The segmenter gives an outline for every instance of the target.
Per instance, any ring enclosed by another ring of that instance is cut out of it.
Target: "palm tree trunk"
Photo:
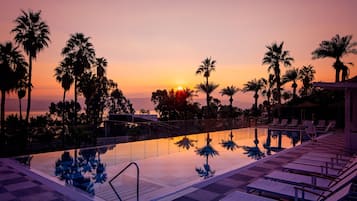
[[[74,102],[75,100],[74,109],[74,120],[73,124],[76,125],[77,125],[77,107],[76,109],[77,103],[77,77],[75,77],[74,86]]]
[[[65,135],[64,137],[65,131],[65,110],[66,110],[65,106],[66,108],[65,99],[66,90],[64,90],[63,99],[62,115],[62,147],[64,147],[65,141]]]
[[[20,97],[19,99],[19,117],[21,122],[22,120],[22,103],[21,105],[22,102]]]
[[[29,69],[28,86],[28,94],[27,105],[26,118],[25,120],[27,125],[29,122],[29,118],[31,106],[31,90],[32,82],[31,84],[32,76],[32,54],[30,54],[29,57]]]
[[[209,99],[209,94],[207,90],[206,95],[206,99],[207,111],[209,117],[211,112],[210,108]],[[206,77],[206,89],[208,89],[208,77]]]
[[[233,117],[233,99],[231,95],[229,100],[230,102],[230,116]]]
[[[5,95],[6,95],[4,90],[2,91],[1,92],[1,116],[0,114],[1,118],[1,123],[0,128],[1,126],[0,135],[1,144],[5,144]]]

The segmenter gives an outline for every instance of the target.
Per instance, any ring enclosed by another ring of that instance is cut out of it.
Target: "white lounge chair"
[[[276,199],[272,199],[260,196],[253,194],[251,194],[239,191],[234,191],[236,192],[231,193],[222,199],[220,200],[223,201],[272,201]]]
[[[328,187],[332,180],[331,179],[323,178],[312,175],[306,175],[296,174],[288,172],[280,171],[276,170],[264,176],[265,179],[269,179],[274,181],[278,181],[284,183],[295,185],[310,186],[312,187],[317,186],[321,188],[328,188]]]
[[[263,179],[259,179],[247,185],[247,192],[251,192],[255,191],[261,193],[267,193],[270,195],[274,194],[280,198],[285,198],[299,200],[299,199],[308,200],[338,200],[348,193],[351,185],[354,180],[356,176],[357,168],[351,168],[342,174],[330,184],[327,189],[317,188],[311,188],[311,186],[298,186],[271,180]]]

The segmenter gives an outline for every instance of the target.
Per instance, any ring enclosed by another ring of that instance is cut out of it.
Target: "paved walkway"
[[[4,158],[0,158],[0,200],[3,201],[67,201],[73,201],[82,200],[80,201],[93,200],[89,197],[79,192],[73,188],[63,186],[53,181],[44,178],[30,171],[25,167],[9,159]]]
[[[268,158],[262,159],[254,163],[244,167],[195,185],[180,192],[176,193],[170,196],[158,200],[195,201],[213,201],[218,200],[237,190],[246,191],[246,185],[255,180],[264,176],[272,171],[281,169],[282,165],[286,164],[301,156],[306,153],[314,151],[325,152],[337,152],[337,149],[342,148],[344,144],[344,137],[340,131],[336,134],[320,137],[316,143],[308,142],[294,148],[285,150]],[[72,188],[63,186],[55,182],[44,178],[30,171],[26,168],[8,159],[0,159],[0,201],[17,200],[24,200],[28,201],[34,200],[59,201],[64,200],[68,201],[75,200],[89,200],[93,199]],[[318,145],[323,143],[323,147]]]

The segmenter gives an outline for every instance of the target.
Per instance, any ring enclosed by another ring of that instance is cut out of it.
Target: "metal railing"
[[[136,189],[137,201],[139,201],[139,167],[136,162],[131,162],[117,174],[109,181],[109,184],[113,190],[120,201],[122,201],[122,200],[119,194],[116,190],[112,184],[113,179],[114,180],[120,175],[127,169],[131,166],[134,165],[136,167],[137,173],[137,182]]]

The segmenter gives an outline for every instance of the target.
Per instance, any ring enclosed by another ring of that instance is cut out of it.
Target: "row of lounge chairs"
[[[306,154],[290,163],[284,165],[282,170],[276,170],[266,175],[262,178],[256,180],[247,185],[247,193],[237,191],[229,195],[223,199],[224,201],[239,200],[263,200],[263,201],[280,199],[293,200],[339,200],[344,197],[350,192],[350,188],[357,182],[357,157],[355,156],[337,154],[335,153],[316,152]],[[325,148],[329,148],[327,145]]]
[[[268,124],[269,128],[280,128],[284,129],[288,128],[292,129],[294,128],[298,129],[302,129],[306,128],[309,124],[313,124],[314,123],[310,120],[303,120],[300,125],[299,122],[297,119],[291,119],[290,123],[289,124],[288,119],[282,119],[280,122],[278,118],[274,118],[272,123]],[[336,121],[335,120],[331,120],[327,122],[326,120],[319,120],[316,125],[314,125],[318,131],[322,131],[326,130],[326,128],[334,129],[336,125]]]

